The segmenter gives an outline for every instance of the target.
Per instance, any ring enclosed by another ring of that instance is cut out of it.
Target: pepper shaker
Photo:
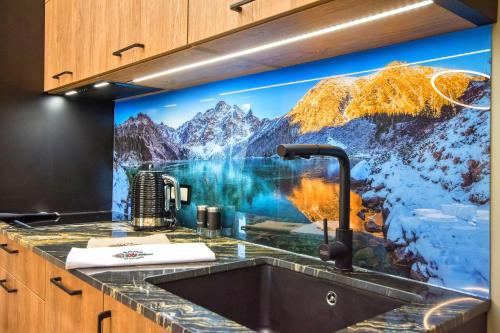
[[[221,208],[219,207],[208,207],[207,210],[207,236],[210,238],[220,237],[221,235]]]
[[[206,205],[198,205],[197,208],[197,234],[200,235],[204,235],[207,227],[207,210],[208,206]]]

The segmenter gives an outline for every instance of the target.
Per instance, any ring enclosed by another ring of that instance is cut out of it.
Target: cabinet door
[[[45,302],[32,292],[25,286],[4,270],[0,268],[0,279],[2,279],[2,287],[0,291],[0,305],[2,310],[0,316],[0,331],[12,333],[35,333],[46,332],[43,330],[44,324],[44,318]]]
[[[78,73],[81,79],[87,78],[104,72],[116,65],[112,62],[116,60],[111,56],[111,47],[108,43],[108,38],[111,27],[108,23],[114,0],[86,0],[84,1],[76,1],[75,10],[78,20],[74,22],[77,26],[79,45],[78,52],[76,56],[78,67]]]
[[[51,0],[45,4],[45,81],[45,90],[49,90],[72,82],[76,80],[78,76],[76,65],[76,31],[77,25],[76,23],[78,18],[75,11],[75,0]]]
[[[187,44],[187,32],[188,0],[108,0],[109,11],[108,20],[108,43],[111,47],[107,56],[112,57],[110,69],[127,65],[171,50]]]
[[[2,289],[0,291],[0,332],[8,332],[8,312],[9,306],[14,306],[15,302],[14,296]],[[9,280],[6,271],[2,268],[0,268],[0,279],[5,280]]]
[[[0,248],[0,268],[6,269],[7,265],[7,262],[8,254],[6,251],[2,251]],[[0,234],[0,245],[4,244],[8,244],[8,238],[5,236]]]
[[[253,22],[254,18],[253,9],[254,3],[251,2],[243,6],[240,12],[235,11],[230,9],[231,4],[233,4],[240,0],[189,0],[189,15],[188,38],[189,43],[191,43],[223,33],[231,30],[236,29]]]
[[[191,43],[240,28],[251,23],[256,23],[262,20],[268,19],[274,16],[286,13],[293,10],[300,10],[300,8],[310,4],[325,2],[322,0],[254,0],[240,6],[240,11],[231,10],[231,5],[240,2],[240,0],[189,0],[189,14],[188,41]]]
[[[261,20],[293,10],[297,9],[301,7],[315,3],[321,1],[315,0],[281,0],[277,1],[261,0],[255,0],[253,7],[254,11],[254,20],[257,21]]]
[[[82,333],[95,333],[97,330],[97,316],[102,311],[103,303],[103,294],[98,290],[75,277],[70,273],[47,262],[46,283],[46,309],[45,313],[46,327],[46,332],[57,333],[77,332]]]
[[[154,322],[150,320],[126,306],[120,303],[109,296],[105,295],[104,298],[104,309],[107,311],[111,311],[111,317],[103,320],[103,333],[138,333],[136,332],[145,333],[169,333],[170,331],[161,327]]]
[[[17,242],[4,236],[0,236],[0,261],[4,269],[18,280],[29,288],[36,294],[43,299],[45,298],[45,286],[43,278],[45,273],[45,260]]]

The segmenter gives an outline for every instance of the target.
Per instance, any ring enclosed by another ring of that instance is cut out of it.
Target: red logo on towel
[[[120,253],[113,255],[113,257],[125,260],[128,260],[141,259],[147,256],[154,255],[151,253],[144,253],[143,251],[139,251],[135,250],[136,251],[129,250],[131,251],[124,251]]]

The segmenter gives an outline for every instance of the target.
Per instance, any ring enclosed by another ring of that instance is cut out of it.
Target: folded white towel
[[[164,244],[148,245],[113,247],[89,248],[72,248],[66,260],[66,269],[84,268],[93,267],[108,267],[125,266],[180,263],[210,261],[215,261],[215,254],[203,243],[177,243],[175,244]]]
[[[136,237],[102,238],[91,238],[87,244],[87,248],[107,247],[130,246],[152,244],[166,244],[171,243],[165,234],[155,234],[150,236]]]

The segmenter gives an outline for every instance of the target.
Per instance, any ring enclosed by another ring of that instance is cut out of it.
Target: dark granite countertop
[[[402,300],[408,304],[348,327],[339,332],[445,332],[487,311],[489,307],[489,301],[453,291],[357,268],[353,273],[341,274],[329,270],[332,266],[314,258],[295,254],[228,238],[208,239],[197,236],[193,230],[181,228],[167,235],[172,242],[205,242],[214,252],[217,258],[216,262],[206,263],[180,264],[72,270],[73,274],[131,308],[174,332],[241,332],[249,330],[241,325],[146,282],[144,278],[169,274],[162,279],[176,279],[202,273],[210,274],[231,269],[267,263],[326,279]],[[31,229],[17,229],[0,221],[0,229],[1,233],[29,248],[57,266],[64,268],[65,260],[71,247],[86,247],[87,240],[93,237],[115,237],[147,235],[152,233],[136,232],[124,222],[107,222],[72,224]]]

